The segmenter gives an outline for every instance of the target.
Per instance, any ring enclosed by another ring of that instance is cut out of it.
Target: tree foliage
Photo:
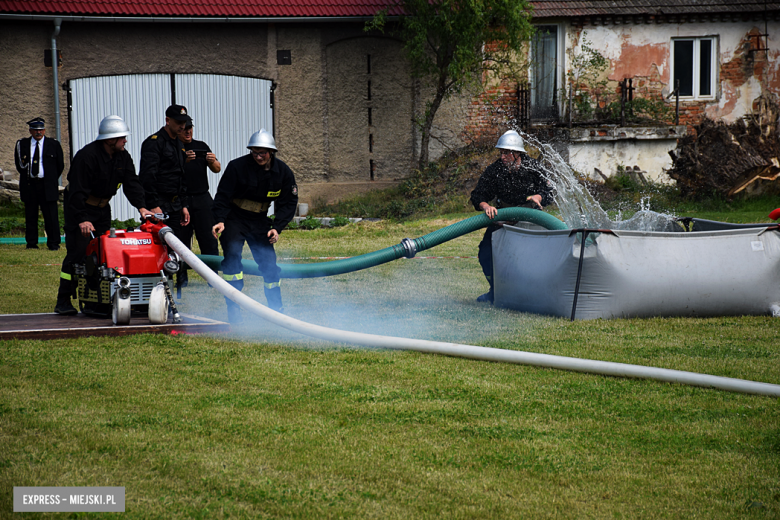
[[[470,86],[483,86],[489,71],[504,73],[511,70],[517,55],[532,35],[531,8],[527,0],[390,0],[387,6],[376,14],[372,21],[365,26],[368,31],[376,30],[393,34],[401,39],[414,77],[424,80],[433,87],[433,95],[425,104],[425,111],[417,120],[421,133],[421,145],[418,163],[421,169],[428,163],[430,135],[435,115],[444,100]],[[388,12],[399,12],[403,13],[396,21],[389,22]]]

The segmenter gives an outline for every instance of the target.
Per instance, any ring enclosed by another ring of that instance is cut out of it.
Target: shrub
[[[350,220],[348,218],[341,216],[337,216],[333,218],[332,218],[330,222],[330,227],[341,227],[350,224]]]
[[[140,226],[140,223],[135,220],[136,219],[131,218],[123,221],[116,219],[111,220],[111,227],[118,229],[134,229]]]
[[[25,218],[16,218],[10,217],[8,218],[0,218],[0,233],[6,234],[11,233],[23,233],[25,230]],[[41,225],[39,222],[39,228]]]
[[[322,227],[321,221],[309,215],[304,220],[300,221],[299,225],[300,229],[309,230],[313,230]]]

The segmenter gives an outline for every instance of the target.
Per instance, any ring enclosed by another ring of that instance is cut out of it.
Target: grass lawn
[[[622,379],[405,352],[366,349],[311,339],[251,318],[236,335],[190,335],[0,342],[0,517],[106,517],[110,514],[12,514],[13,486],[124,486],[126,491],[126,518],[751,518],[780,518],[780,406],[777,399],[647,381]],[[286,313],[301,320],[342,329],[679,369],[780,384],[780,321],[769,317],[667,318],[576,322],[497,309],[473,300],[488,288],[475,257],[481,233],[472,233],[420,254],[444,258],[400,260],[371,269],[328,278],[282,281]],[[475,213],[405,223],[366,223],[342,228],[284,232],[276,249],[280,258],[350,256],[379,249],[429,232]],[[52,312],[63,251],[28,251],[22,246],[0,245],[0,313]],[[220,320],[225,317],[224,299],[193,274],[179,310]],[[707,219],[756,222],[752,214],[712,212]],[[264,304],[262,280],[248,276],[245,292]]]

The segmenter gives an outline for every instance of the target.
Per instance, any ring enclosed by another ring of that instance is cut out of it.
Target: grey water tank
[[[693,228],[707,231],[662,232],[616,231],[590,234],[584,251],[575,319],[680,316],[772,315],[772,306],[780,304],[780,233],[777,225],[737,226],[698,220]],[[495,305],[527,312],[564,317],[571,317],[581,250],[580,232],[530,230],[512,226],[506,226],[493,234]]]

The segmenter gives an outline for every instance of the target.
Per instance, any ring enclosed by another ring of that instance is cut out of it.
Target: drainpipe
[[[54,104],[55,114],[56,136],[57,141],[61,143],[61,132],[60,109],[59,96],[58,73],[58,62],[57,37],[60,32],[62,20],[61,18],[54,18],[54,31],[51,38],[51,53],[53,76],[53,82]],[[62,186],[62,176],[60,176],[58,180],[59,185]]]
[[[54,103],[56,128],[56,138],[59,142],[61,138],[60,106],[59,99],[58,70],[58,62],[57,37],[60,32],[62,20],[61,18],[54,18],[54,31],[51,38],[52,66],[53,70]]]

